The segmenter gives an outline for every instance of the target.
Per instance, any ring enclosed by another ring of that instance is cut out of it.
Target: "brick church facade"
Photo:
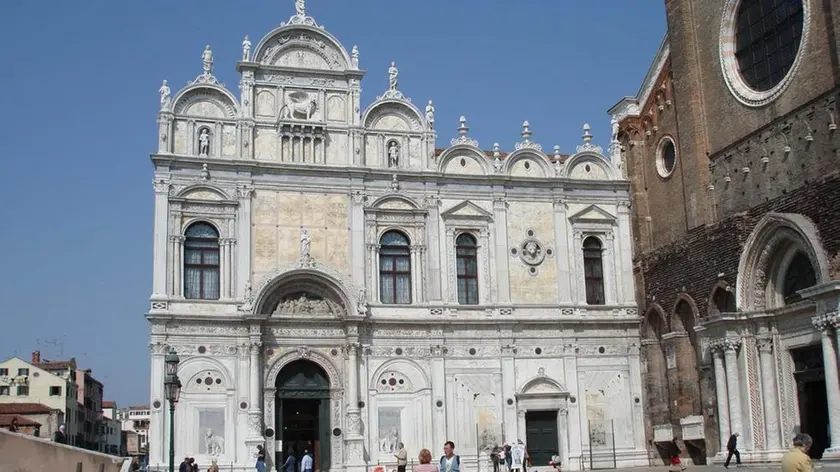
[[[614,121],[614,145],[621,153],[623,169],[632,185],[632,222],[637,298],[644,317],[641,329],[647,438],[664,455],[671,440],[677,437],[694,463],[705,463],[720,453],[730,435],[737,432],[744,461],[776,460],[789,445],[795,432],[807,432],[815,438],[813,456],[831,457],[840,454],[840,384],[837,367],[840,290],[840,183],[837,133],[840,9],[838,2],[809,0],[760,1],[756,0],[666,0],[668,33],[637,95],[623,99],[609,111]]]

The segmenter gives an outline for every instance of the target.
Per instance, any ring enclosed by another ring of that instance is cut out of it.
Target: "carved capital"
[[[504,197],[494,197],[493,204],[494,211],[495,210],[503,210],[507,209],[507,199]]]
[[[165,179],[154,179],[153,184],[154,190],[156,194],[169,194],[171,187],[171,185],[169,181]]]
[[[351,197],[354,204],[362,205],[366,203],[367,199],[367,195],[362,191],[360,191],[356,190],[356,191],[351,192]]]
[[[773,339],[768,337],[763,338],[757,338],[757,345],[759,352],[768,353],[772,352],[773,344]]]
[[[818,331],[825,332],[836,326],[835,323],[836,316],[829,314],[822,314],[824,315],[819,315],[812,318],[813,325]]]
[[[440,205],[441,201],[439,196],[437,195],[426,195],[424,198],[424,205],[427,209],[430,208],[436,208]]]
[[[566,198],[564,197],[555,197],[553,200],[553,206],[554,210],[560,212],[564,212],[568,207],[568,202]]]
[[[254,192],[254,186],[249,184],[244,184],[246,185],[241,185],[237,186],[236,192],[239,199],[247,200],[251,198]]]
[[[726,352],[737,352],[741,345],[743,339],[734,337],[732,338],[728,338],[722,341],[723,350]]]
[[[150,343],[149,348],[150,346],[150,351],[152,355],[161,355],[165,354],[168,350],[168,346],[167,345],[163,343],[158,342],[156,343]]]

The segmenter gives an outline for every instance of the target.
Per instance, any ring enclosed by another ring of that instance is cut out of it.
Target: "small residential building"
[[[39,403],[0,403],[0,428],[8,429],[13,418],[17,418],[17,425],[21,433],[29,434],[39,437],[48,439],[53,437],[54,433],[58,430],[59,426],[64,423],[64,414],[61,410]]]
[[[76,369],[75,374],[77,393],[77,400],[81,414],[81,427],[79,431],[80,439],[76,441],[78,446],[93,450],[101,450],[99,440],[100,430],[99,432],[98,424],[102,414],[102,406],[104,389],[103,384],[94,378],[90,369]]]
[[[49,410],[56,410],[61,413],[60,418],[53,431],[62,423],[66,424],[67,444],[76,445],[76,435],[79,430],[78,418],[80,418],[75,381],[75,360],[57,362],[41,361],[40,352],[34,351],[30,363],[15,356],[0,363],[0,404],[42,404]],[[50,435],[42,432],[43,437]]]
[[[146,454],[148,450],[148,438],[150,423],[151,411],[147,404],[142,406],[132,406],[120,410],[118,418],[122,421],[122,431],[125,432],[126,442],[127,454],[133,456],[142,456]]]
[[[125,445],[123,442],[122,423],[119,419],[119,410],[115,401],[103,401],[101,415],[99,422],[99,428],[100,436],[99,443],[100,447],[98,451],[114,455],[125,456]]]

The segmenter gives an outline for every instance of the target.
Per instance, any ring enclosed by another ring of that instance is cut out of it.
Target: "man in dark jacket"
[[[59,430],[55,432],[53,438],[54,442],[64,444],[66,444],[65,426],[63,424],[59,426]]]
[[[727,445],[728,455],[724,465],[725,468],[728,468],[733,454],[736,458],[736,464],[739,465],[741,464],[740,455],[739,451],[737,449],[737,439],[740,434],[736,432],[730,436]]]
[[[190,464],[189,463],[190,458],[189,457],[185,457],[181,464],[179,466],[179,472],[190,472],[191,468]]]

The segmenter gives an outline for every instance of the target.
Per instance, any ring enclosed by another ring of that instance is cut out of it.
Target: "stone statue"
[[[306,15],[305,10],[305,0],[295,0],[296,15],[301,17]]]
[[[398,167],[399,163],[400,152],[398,144],[394,141],[391,141],[389,145],[388,152],[388,167]]]
[[[300,245],[300,256],[302,260],[309,260],[310,258],[311,236],[306,228],[301,228]]]
[[[358,69],[360,60],[359,57],[359,51],[358,46],[354,45],[352,49],[351,55],[352,65],[355,69]]]
[[[430,129],[434,129],[435,113],[435,108],[433,104],[432,100],[429,100],[425,110],[426,118],[429,125]]]
[[[390,90],[396,90],[398,83],[398,75],[399,71],[395,65],[395,62],[392,62],[389,71],[389,86]]]
[[[224,440],[222,437],[215,435],[212,429],[208,429],[205,435],[206,455],[217,457],[223,453],[224,445]]]
[[[208,156],[210,148],[210,139],[209,130],[206,128],[202,128],[199,138],[199,156]]]
[[[250,58],[251,42],[249,38],[247,34],[242,42],[243,54],[242,60],[247,62]]]
[[[613,116],[611,120],[611,130],[612,128],[611,142],[617,142],[618,140],[619,128],[619,124],[615,117]]]
[[[212,50],[210,49],[210,45],[206,45],[205,49],[202,54],[203,68],[204,75],[210,75],[212,72],[213,63],[213,59]]]
[[[171,91],[169,86],[167,80],[163,80],[162,84],[159,90],[161,109],[169,105],[170,99],[170,93]]]
[[[359,291],[357,303],[357,310],[359,314],[363,315],[367,314],[368,309],[368,305],[366,299],[366,290],[363,286]]]

